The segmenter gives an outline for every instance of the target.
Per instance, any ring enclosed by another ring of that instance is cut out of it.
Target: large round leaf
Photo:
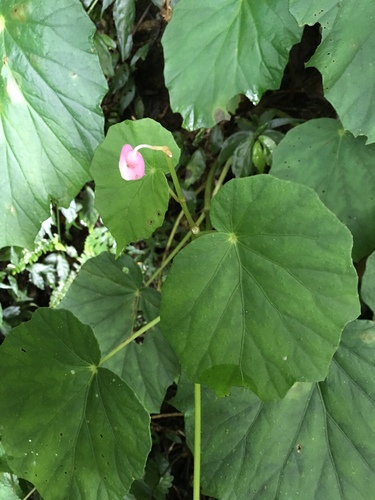
[[[359,311],[356,276],[350,257],[352,241],[349,231],[322,203],[312,189],[265,175],[233,180],[226,184],[212,202],[211,221],[218,232],[198,238],[177,255],[162,291],[161,323],[163,333],[176,351],[184,369],[192,380],[208,385],[220,393],[227,393],[231,386],[242,386],[250,388],[263,399],[268,400],[283,397],[295,381],[317,381],[325,378],[332,357],[339,343],[341,332],[346,323],[357,316]]]
[[[122,498],[136,477],[141,477],[150,447],[149,420],[147,413],[127,384],[115,374],[104,368],[98,368],[100,353],[97,342],[90,327],[82,324],[70,312],[61,310],[38,309],[29,322],[17,327],[7,337],[0,350],[0,433],[13,473],[34,483],[45,500],[93,500],[99,498],[114,500]]]
[[[181,113],[184,119],[184,126],[189,129],[212,126],[217,122],[228,117],[228,101],[237,94],[243,93],[256,104],[266,90],[279,88],[290,48],[298,41],[301,31],[288,9],[288,0],[267,0],[260,2],[229,0],[180,0],[173,10],[173,17],[166,29],[163,39],[165,58],[165,80],[170,93],[172,108]]]
[[[210,389],[202,388],[202,482],[205,494],[222,500],[281,499],[320,499],[341,500],[368,499],[375,488],[375,444],[372,438],[375,432],[375,323],[367,321],[359,321],[348,325],[343,334],[342,341],[333,361],[326,381],[314,385],[297,383],[282,402],[263,403],[254,395],[245,389],[235,388],[228,398],[217,398]],[[187,439],[191,446],[193,442],[194,410],[193,387],[185,382],[179,385],[177,397],[173,401],[174,405],[185,412]]]
[[[373,118],[375,113],[375,90],[373,83],[375,76],[374,54],[375,38],[375,2],[371,0],[364,0],[360,3],[352,1],[339,2],[339,8],[333,24],[328,36],[325,37],[310,61],[309,65],[317,67],[323,76],[323,84],[325,96],[336,109],[345,129],[350,130],[355,136],[366,135],[368,144],[375,142],[375,123]],[[310,21],[305,18],[305,22],[316,23],[315,17],[311,16]],[[331,8],[332,0],[327,0],[327,7]]]
[[[275,176],[284,179],[295,181],[313,188],[327,207],[351,230],[354,239],[353,254],[354,260],[358,260],[372,252],[375,248],[375,234],[373,226],[375,215],[375,146],[366,146],[364,137],[354,138],[350,132],[345,132],[340,123],[336,120],[324,118],[310,121],[291,130],[281,142],[274,153],[271,173]]]
[[[180,157],[180,151],[171,134],[158,123],[150,119],[144,119],[135,122],[128,120],[111,127],[104,141],[96,150],[92,164],[91,169],[96,185],[96,206],[104,222],[115,238],[118,246],[118,254],[128,244],[143,238],[147,238],[162,224],[168,204],[169,197],[168,184],[164,174],[169,172],[167,156],[161,151],[157,151],[141,148],[140,152],[144,158],[146,166],[146,175],[141,179],[134,181],[126,181],[120,176],[119,165],[120,152],[125,143],[130,144],[133,148],[144,143],[155,146],[167,146],[172,154],[171,162],[175,167]]]
[[[55,199],[61,205],[67,205],[90,177],[88,169],[95,148],[103,135],[103,119],[100,107],[100,101],[106,90],[106,83],[93,47],[92,38],[95,28],[85,13],[79,0],[60,0],[57,8],[54,0],[20,2],[13,0],[0,0],[0,57],[2,66],[0,76],[0,198],[0,246],[14,245],[31,247],[41,222],[49,216],[50,198]]]

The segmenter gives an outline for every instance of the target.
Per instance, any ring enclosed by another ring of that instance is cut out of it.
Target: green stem
[[[169,186],[169,192],[171,196],[176,202],[180,203],[180,202],[177,196],[171,188]]]
[[[149,286],[154,280],[163,270],[175,256],[185,245],[190,238],[195,235],[199,235],[199,226],[206,216],[203,212],[199,217],[194,227],[194,231],[189,231],[181,241],[174,249],[157,270],[153,274],[146,283],[145,287]],[[198,229],[198,231],[195,230]]]
[[[173,241],[179,225],[184,214],[184,213],[182,210],[177,217],[169,237],[166,245],[165,252],[163,259],[163,261],[165,260],[166,256],[166,254],[169,250],[171,246]]]
[[[94,0],[87,12],[87,15],[91,15],[90,14],[95,7],[98,2],[98,0]]]
[[[25,500],[29,499],[36,490],[36,487],[35,487],[22,499]]]
[[[189,231],[181,241],[170,254],[164,261],[161,265],[153,274],[146,283],[145,285],[146,287],[150,285],[154,280],[163,270],[174,257],[185,245],[192,235],[192,231]]]
[[[196,225],[193,219],[187,206],[186,201],[183,195],[179,180],[174,167],[171,160],[169,156],[167,156],[167,160],[169,169],[178,199],[179,204],[180,203],[181,207],[184,212],[186,217],[189,224],[190,230],[197,226]]]
[[[56,224],[58,236],[58,242],[61,243],[61,235],[60,218],[60,211],[58,206],[56,204]]]
[[[232,157],[230,157],[226,162],[222,171],[217,182],[212,195],[212,199],[215,196],[222,186],[223,183],[227,175],[232,163]]]
[[[167,257],[169,251],[171,247],[176,233],[179,225],[183,216],[184,216],[184,213],[181,209],[181,211],[177,217],[169,237],[164,251],[161,266],[164,263]],[[157,289],[160,290],[161,284],[162,274],[160,274],[159,277]]]
[[[193,500],[200,500],[200,480],[201,458],[201,384],[195,384],[194,387],[195,414],[194,439],[194,469],[193,492]]]
[[[217,168],[217,161],[215,161],[212,165],[209,171],[206,182],[204,197],[204,211],[206,214],[209,213],[211,205],[212,193],[212,189],[214,176]],[[206,229],[208,230],[212,228],[209,217],[207,217],[206,222]]]
[[[151,321],[134,333],[110,352],[100,360],[99,366],[101,366],[118,352],[131,342],[150,329],[160,322],[160,316],[159,316],[155,318],[155,319]]]

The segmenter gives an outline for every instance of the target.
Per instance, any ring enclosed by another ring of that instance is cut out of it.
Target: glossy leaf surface
[[[135,9],[135,0],[116,0],[113,9],[113,18],[115,23],[119,46],[123,62],[129,56],[132,48],[132,30],[134,21]]]
[[[301,31],[292,15],[288,12],[288,0],[267,0],[253,5],[250,1],[226,0],[180,0],[173,11],[173,17],[166,29],[163,39],[165,59],[165,80],[170,93],[172,109],[181,113],[184,119],[184,126],[189,129],[197,129],[201,127],[211,127],[216,123],[228,117],[228,101],[237,94],[242,93],[255,103],[259,102],[262,95],[267,89],[275,89],[279,87],[288,58],[289,49],[298,41]]]
[[[46,500],[93,500],[99,498],[114,500],[122,497],[129,488],[134,478],[142,476],[145,463],[150,448],[149,419],[147,413],[127,384],[111,371],[98,366],[100,359],[99,347],[90,327],[82,324],[69,311],[44,309],[38,309],[30,321],[16,328],[7,337],[0,350],[0,429],[3,443],[13,470],[17,475],[31,481]]]
[[[183,249],[175,259],[162,291],[161,325],[163,333],[176,351],[183,369],[192,380],[207,385],[222,394],[228,393],[231,386],[249,387],[264,400],[282,398],[295,381],[317,381],[325,378],[332,357],[339,343],[341,332],[346,323],[358,315],[359,307],[356,289],[356,276],[350,257],[352,239],[348,230],[321,202],[313,191],[303,186],[264,175],[234,180],[227,183],[212,201],[211,222],[218,232],[202,236]]]
[[[169,172],[167,156],[161,151],[155,151],[148,149],[140,149],[146,165],[146,175],[141,179],[134,181],[126,181],[120,176],[119,165],[120,152],[124,144],[130,144],[133,148],[144,143],[156,146],[167,146],[172,154],[171,162],[174,167],[178,163],[180,152],[171,134],[156,122],[150,119],[143,119],[135,122],[127,120],[110,128],[105,139],[95,152],[91,170],[96,186],[96,206],[105,224],[115,238],[118,246],[118,254],[128,244],[143,238],[147,238],[162,224],[168,204],[169,197],[168,186],[165,174]]]
[[[103,135],[103,120],[100,103],[107,86],[91,41],[95,28],[83,10],[81,3],[77,0],[61,0],[56,9],[56,2],[51,0],[20,2],[12,0],[0,0],[0,56],[2,63],[0,79],[0,200],[0,247],[11,245],[31,247],[42,221],[48,218],[51,197],[61,205],[68,205],[86,181],[90,180],[89,167],[94,150]]]
[[[297,383],[282,402],[262,403],[252,392],[236,387],[228,398],[218,398],[210,389],[202,389],[202,481],[205,494],[224,500],[238,500],[286,498],[329,498],[333,500],[351,500],[355,498],[368,498],[368,493],[375,488],[375,442],[368,437],[375,433],[375,384],[373,375],[375,363],[375,323],[368,321],[356,321],[346,327],[339,349],[335,355],[326,381],[316,384]],[[182,383],[173,404],[184,412],[188,442],[192,445],[194,420],[192,383]]]
[[[364,137],[354,138],[350,132],[345,132],[340,123],[336,120],[323,118],[309,121],[292,129],[280,143],[274,154],[271,172],[276,177],[304,184],[314,189],[324,203],[352,232],[354,241],[353,250],[353,256],[356,261],[372,252],[375,248],[375,233],[373,229],[373,221],[375,217],[375,145],[366,146]]]

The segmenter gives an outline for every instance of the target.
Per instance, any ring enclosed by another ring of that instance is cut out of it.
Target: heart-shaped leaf
[[[147,412],[125,382],[109,370],[99,367],[100,355],[99,347],[90,327],[82,324],[67,310],[37,309],[30,321],[14,329],[7,337],[0,349],[0,431],[10,466],[15,474],[32,482],[45,500],[93,500],[99,498],[118,499],[124,495],[135,478],[141,477],[150,447],[149,420]]]
[[[218,232],[202,236],[183,249],[175,259],[162,291],[161,323],[162,331],[176,352],[186,373],[193,381],[208,385],[219,393],[227,393],[232,385],[251,388],[262,399],[269,400],[283,397],[295,381],[319,381],[326,377],[331,359],[338,345],[343,326],[359,314],[356,274],[351,261],[352,238],[348,230],[322,203],[312,190],[304,186],[263,175],[233,180],[227,183],[212,202],[211,221]]]
[[[241,500],[287,498],[350,500],[370,497],[375,487],[375,443],[371,437],[375,432],[375,323],[368,321],[355,321],[345,328],[340,346],[333,359],[327,379],[319,384],[296,384],[281,402],[263,403],[251,392],[241,388],[234,388],[229,398],[218,398],[210,389],[202,388],[202,482],[205,494],[225,500],[237,499]],[[184,411],[188,443],[192,446],[194,427],[194,401],[192,384],[180,383],[177,396],[173,401],[174,406]]]
[[[372,252],[375,248],[375,234],[373,226],[375,215],[375,145],[366,146],[364,137],[354,138],[350,132],[346,132],[337,120],[323,118],[310,121],[296,127],[290,131],[280,143],[274,154],[271,173],[278,178],[295,181],[313,188],[327,207],[351,230],[354,239],[353,250],[353,257],[356,261]]]
[[[202,127],[211,127],[216,123],[228,117],[228,101],[237,94],[243,93],[256,104],[266,90],[279,88],[290,48],[298,41],[301,31],[288,9],[288,0],[269,0],[252,5],[251,2],[241,2],[235,0],[181,0],[173,10],[173,16],[167,27],[162,41],[165,55],[165,80],[170,93],[172,108],[182,114],[185,128],[194,129]],[[179,50],[175,50],[178,43]]]
[[[158,123],[150,119],[145,119],[134,122],[127,120],[110,128],[104,141],[96,150],[92,164],[91,169],[96,185],[96,206],[104,222],[115,238],[118,246],[118,255],[126,245],[142,238],[148,238],[163,222],[169,199],[168,184],[164,174],[169,173],[168,158],[163,152],[146,149],[140,149],[146,165],[146,175],[141,179],[134,181],[126,181],[120,176],[119,161],[121,150],[124,144],[130,144],[133,148],[138,145],[146,143],[155,146],[167,146],[172,154],[171,162],[175,167],[179,159],[180,151],[171,134]]]
[[[48,217],[51,198],[66,207],[89,178],[89,168],[94,149],[103,136],[103,118],[99,103],[107,88],[92,41],[95,28],[87,16],[78,0],[61,0],[58,4],[53,0],[19,2],[15,0],[0,0],[0,58],[2,66],[0,76],[0,228],[0,247],[11,245],[31,247],[42,221]]]

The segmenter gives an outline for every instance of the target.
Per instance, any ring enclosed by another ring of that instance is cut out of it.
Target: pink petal
[[[144,160],[141,154],[137,151],[135,152],[130,144],[125,144],[121,151],[119,163],[119,167],[121,176],[126,180],[134,180],[142,178],[145,174],[145,165]]]

